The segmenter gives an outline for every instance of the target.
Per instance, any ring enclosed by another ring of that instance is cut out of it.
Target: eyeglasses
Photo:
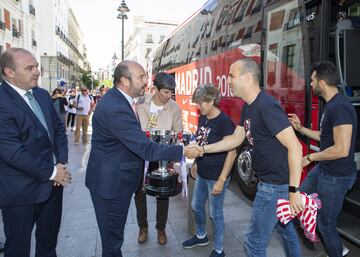
[[[81,90],[82,92],[86,92],[88,90]]]

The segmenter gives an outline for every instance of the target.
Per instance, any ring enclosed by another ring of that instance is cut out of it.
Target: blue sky
[[[85,43],[88,51],[88,59],[90,62],[93,70],[103,67],[110,63],[114,52],[120,53],[121,37],[121,20],[117,19],[117,8],[123,0],[67,0],[70,6],[75,14],[84,36]],[[130,8],[130,12],[128,13],[129,19],[125,21],[125,37],[127,37],[132,29],[132,17],[141,15],[152,19],[172,20],[180,22],[186,19],[199,9],[207,0],[125,0],[126,4]]]

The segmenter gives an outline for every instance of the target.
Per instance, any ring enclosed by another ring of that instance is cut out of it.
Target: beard
[[[140,88],[135,87],[133,82],[131,80],[130,83],[130,90],[134,97],[136,97],[143,96],[145,92],[145,90],[146,84],[145,84]]]
[[[319,96],[321,96],[322,91],[321,90],[319,86],[317,84],[313,89],[313,91],[314,95]]]

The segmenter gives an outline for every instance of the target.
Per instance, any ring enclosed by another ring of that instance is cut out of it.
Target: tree
[[[81,80],[83,85],[87,87],[87,88],[91,88],[92,84],[92,80],[91,71],[82,71]]]

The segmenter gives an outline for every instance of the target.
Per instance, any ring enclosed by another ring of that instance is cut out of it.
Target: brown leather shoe
[[[165,230],[166,229],[161,229],[163,230],[157,230],[158,232],[158,243],[161,245],[163,245],[167,243],[167,236]]]
[[[148,237],[148,227],[144,227],[146,228],[140,228],[138,237],[138,241],[139,243],[143,243],[147,241]]]

